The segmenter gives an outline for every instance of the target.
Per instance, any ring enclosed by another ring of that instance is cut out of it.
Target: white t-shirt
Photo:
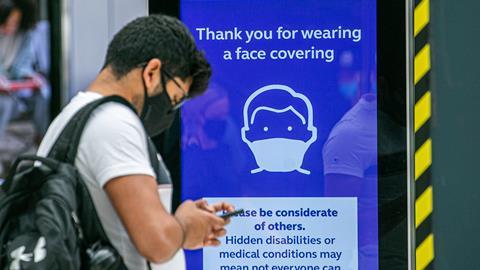
[[[340,174],[349,175],[361,178],[368,179],[372,176],[376,175],[377,159],[377,104],[375,99],[369,100],[363,96],[342,118],[334,127],[330,133],[323,149],[324,169],[324,174]]]
[[[140,255],[131,241],[123,225],[103,188],[110,179],[126,175],[139,174],[149,175],[155,177],[154,172],[150,164],[145,130],[138,116],[129,108],[121,104],[111,102],[103,105],[94,111],[87,123],[80,141],[76,158],[75,165],[84,181],[91,195],[99,217],[105,231],[111,242],[123,258],[126,265],[129,269],[147,269],[145,259]],[[50,126],[38,150],[38,155],[46,156],[66,124],[75,113],[86,104],[102,97],[100,94],[92,92],[80,92],[72,100]]]

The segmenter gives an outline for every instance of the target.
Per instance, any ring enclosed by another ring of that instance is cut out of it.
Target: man
[[[376,94],[365,94],[360,99],[340,120],[333,128],[323,148],[323,156],[325,180],[325,197],[357,197],[358,206],[359,260],[359,265],[364,268],[375,264],[378,256],[377,231],[371,225],[377,223],[377,187],[378,183],[377,140],[377,105]]]
[[[211,74],[211,69],[203,54],[196,49],[194,39],[183,24],[175,18],[162,15],[156,15],[135,19],[116,34],[109,45],[104,67],[85,92],[81,92],[75,96],[51,125],[38,151],[39,155],[46,155],[67,122],[78,110],[88,103],[104,96],[119,95],[129,101],[136,109],[137,115],[126,106],[115,103],[105,104],[93,113],[84,130],[75,163],[90,192],[101,221],[112,244],[118,251],[129,269],[147,269],[146,260],[157,263],[166,261],[174,255],[179,248],[195,249],[207,246],[215,246],[219,244],[218,238],[225,234],[226,221],[216,216],[215,212],[223,210],[232,211],[233,207],[226,203],[210,205],[201,200],[195,202],[187,201],[180,205],[174,216],[170,215],[162,205],[158,194],[155,176],[148,157],[146,133],[151,136],[159,133],[169,127],[177,109],[188,98],[196,96],[205,91]]]

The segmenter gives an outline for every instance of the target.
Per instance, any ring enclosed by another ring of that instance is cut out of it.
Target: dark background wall
[[[479,52],[480,44],[480,2],[476,0],[453,1],[449,0],[431,0],[431,34],[432,56],[432,93],[433,109],[432,128],[433,150],[434,215],[435,249],[435,269],[446,270],[469,269],[480,269],[480,172],[480,56]]]

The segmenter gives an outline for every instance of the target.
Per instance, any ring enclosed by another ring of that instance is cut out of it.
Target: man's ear
[[[142,75],[149,95],[155,95],[154,90],[160,85],[161,81],[160,70],[161,72],[162,65],[161,61],[157,58],[153,58],[148,62],[143,71]]]

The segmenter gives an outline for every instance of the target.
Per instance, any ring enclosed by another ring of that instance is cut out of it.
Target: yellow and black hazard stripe
[[[432,101],[430,85],[431,57],[431,52],[429,40],[430,6],[429,0],[415,0],[414,19],[415,52],[414,65],[415,102],[414,117],[415,145],[415,160],[414,169],[416,197],[415,204],[416,249],[416,270],[433,269],[434,253],[434,235],[432,229],[433,197],[431,172],[432,158],[432,142],[430,130],[431,120],[431,107]]]

